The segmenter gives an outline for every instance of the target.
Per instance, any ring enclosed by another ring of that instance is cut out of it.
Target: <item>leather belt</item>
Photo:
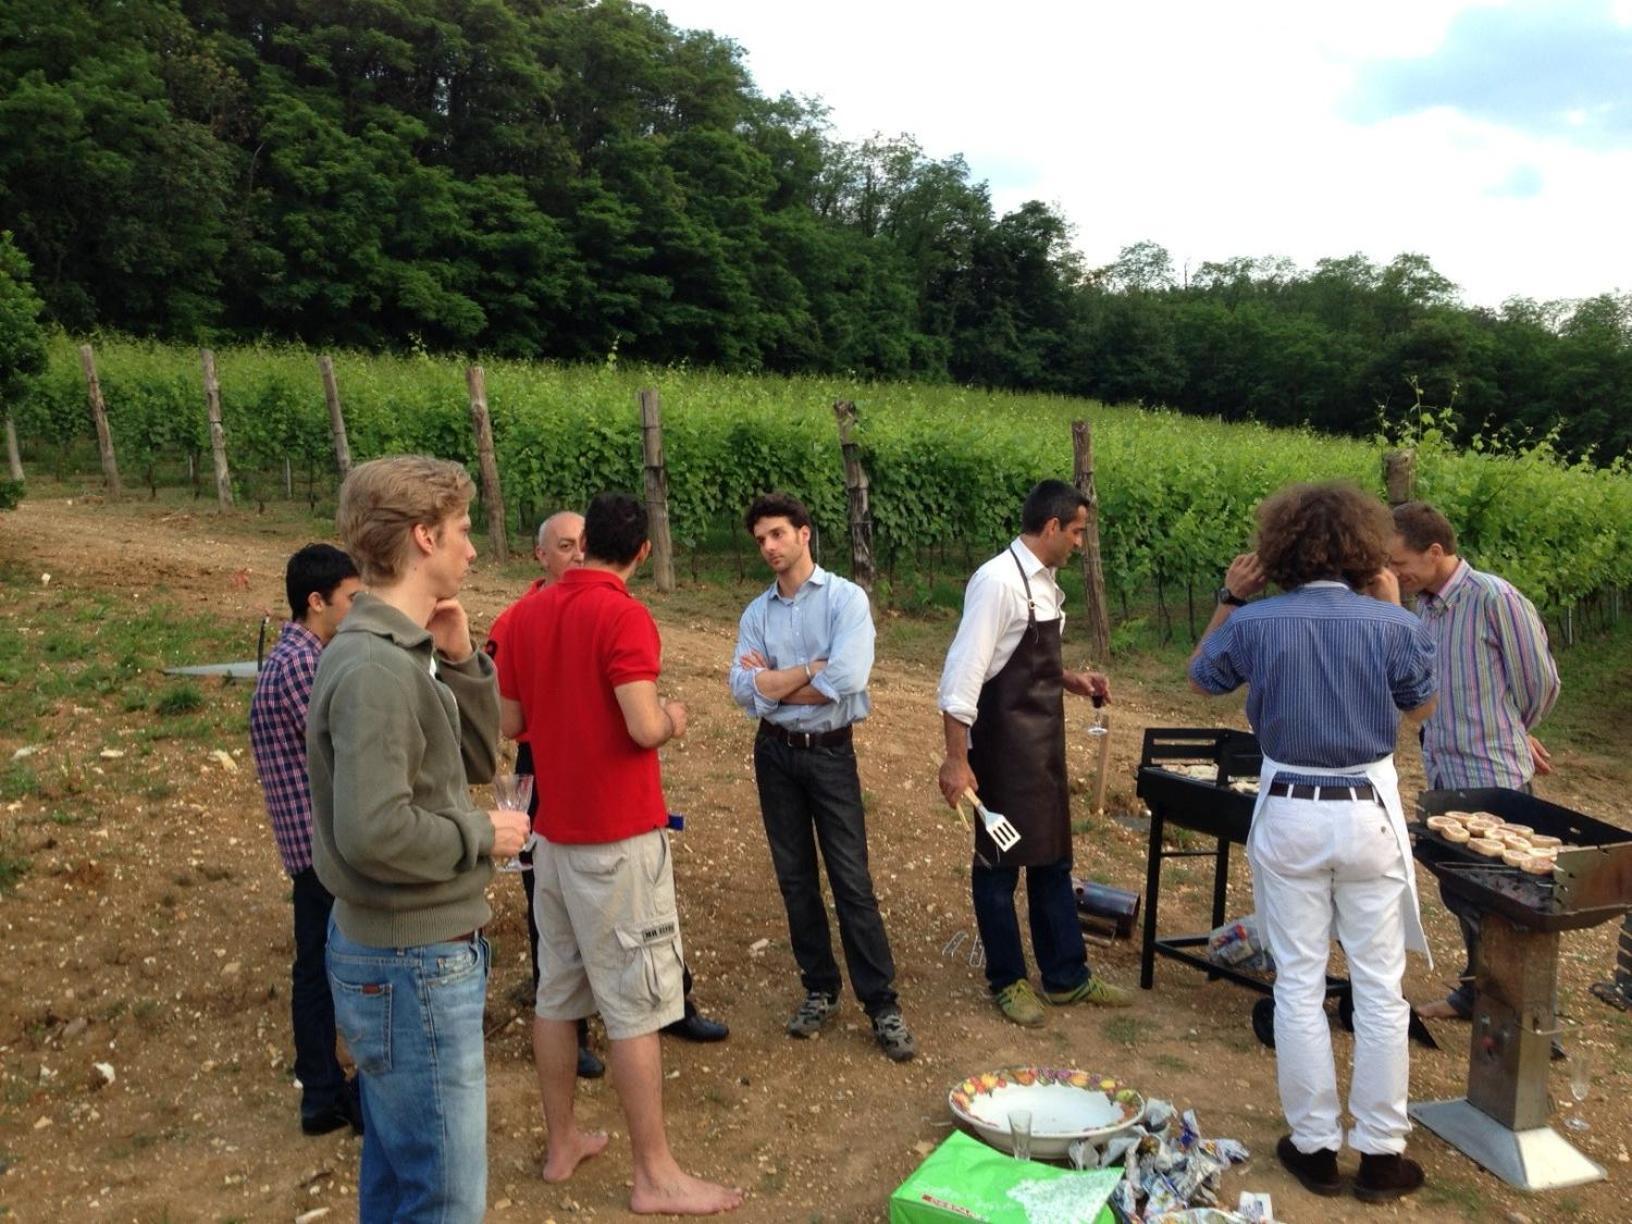
[[[1379,802],[1375,790],[1369,783],[1352,786],[1321,786],[1276,782],[1269,787],[1269,796],[1290,798],[1300,800],[1329,801]]]
[[[827,732],[808,732],[790,731],[767,720],[761,720],[759,727],[760,735],[796,748],[833,747],[851,743],[853,736],[852,729],[850,725]]]
[[[447,942],[475,943],[482,936],[482,928],[477,928],[473,930],[450,938]]]

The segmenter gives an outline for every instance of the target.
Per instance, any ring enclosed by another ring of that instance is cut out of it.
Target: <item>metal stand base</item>
[[[1510,1130],[1462,1098],[1452,1100],[1415,1103],[1409,1107],[1410,1116],[1458,1150],[1511,1185],[1528,1192],[1560,1189],[1605,1179],[1606,1171],[1572,1146],[1550,1126],[1521,1131]]]

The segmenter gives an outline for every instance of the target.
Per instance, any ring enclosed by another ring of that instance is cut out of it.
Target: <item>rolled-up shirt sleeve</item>
[[[779,702],[766,699],[757,688],[755,678],[761,669],[745,667],[740,660],[752,650],[766,656],[764,633],[765,600],[761,598],[750,603],[739,620],[739,635],[733,652],[729,678],[729,684],[733,698],[749,717],[766,718],[780,706]]]
[[[1001,586],[978,571],[966,586],[963,616],[945,661],[938,691],[939,709],[967,726],[973,726],[977,717],[979,696],[1006,624],[1008,600]]]
[[[1400,644],[1390,661],[1390,685],[1395,707],[1406,711],[1418,709],[1429,701],[1437,691],[1437,676],[1435,664],[1436,648],[1432,634],[1427,624],[1419,621],[1408,633],[1402,634]]]
[[[874,658],[875,633],[866,592],[854,585],[842,588],[842,605],[831,608],[832,635],[826,667],[812,678],[810,685],[832,701],[863,692],[867,689]]]
[[[1204,638],[1188,669],[1190,679],[1200,688],[1211,694],[1220,695],[1232,692],[1246,682],[1238,658],[1238,626],[1233,618],[1220,625]]]

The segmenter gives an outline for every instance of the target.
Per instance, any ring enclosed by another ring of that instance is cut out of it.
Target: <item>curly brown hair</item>
[[[1378,498],[1344,481],[1318,484],[1299,483],[1281,490],[1264,500],[1257,509],[1257,554],[1269,579],[1285,591],[1316,580],[1341,580],[1356,590],[1365,586],[1387,564],[1394,526],[1389,510]]]

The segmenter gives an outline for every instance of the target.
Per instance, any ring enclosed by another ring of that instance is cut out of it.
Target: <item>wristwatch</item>
[[[1245,606],[1247,601],[1233,594],[1225,584],[1215,590],[1215,601],[1219,604],[1235,607]]]

